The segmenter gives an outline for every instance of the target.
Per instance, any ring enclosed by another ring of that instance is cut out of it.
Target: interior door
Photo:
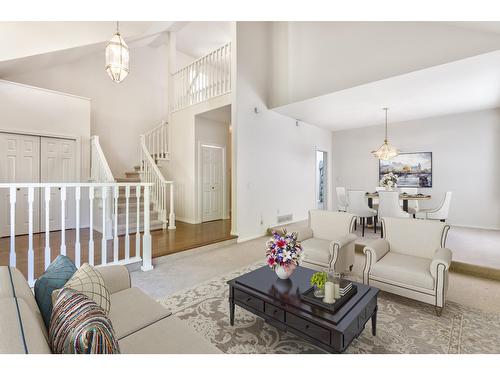
[[[42,183],[59,182],[76,182],[76,160],[75,156],[76,150],[76,141],[74,140],[55,138],[41,137],[41,175],[40,179]],[[51,192],[49,210],[50,231],[61,230],[61,188],[52,188]],[[74,188],[66,188],[65,213],[65,229],[75,228],[75,201]],[[41,198],[41,227],[45,229],[45,199],[42,191]]]
[[[40,137],[6,133],[0,133],[0,182],[5,183],[35,183],[39,181],[40,165]],[[29,217],[28,208],[28,188],[18,188],[16,196],[16,210],[15,229],[16,235],[28,234]],[[0,236],[2,237],[10,235],[10,196],[9,189],[1,189],[0,210]],[[39,199],[36,189],[33,206],[33,228],[34,232],[39,232]]]
[[[202,176],[202,222],[222,219],[223,215],[223,148],[211,146],[201,145],[201,152]]]

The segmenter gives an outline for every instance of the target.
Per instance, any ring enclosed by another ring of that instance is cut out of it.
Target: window
[[[316,204],[316,208],[326,210],[327,208],[327,152],[323,151],[316,151]]]

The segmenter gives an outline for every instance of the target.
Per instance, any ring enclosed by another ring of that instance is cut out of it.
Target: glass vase
[[[314,285],[314,296],[318,298],[323,298],[325,295],[325,291],[324,287],[322,288],[321,288],[316,285]]]

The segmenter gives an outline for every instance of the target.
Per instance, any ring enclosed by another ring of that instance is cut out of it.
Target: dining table
[[[400,199],[403,203],[403,207],[402,207],[405,212],[408,212],[408,202],[413,200],[418,201],[423,201],[431,199],[431,195],[425,194],[414,194],[400,193]],[[373,209],[373,200],[378,198],[379,196],[378,192],[366,192],[366,196],[368,199],[368,206]],[[371,218],[368,218],[367,222],[367,226],[371,226],[373,224]]]

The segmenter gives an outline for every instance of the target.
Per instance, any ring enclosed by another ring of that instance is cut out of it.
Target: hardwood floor
[[[182,251],[223,241],[236,238],[230,234],[231,220],[219,220],[198,224],[189,224],[177,221],[177,230],[157,230],[151,232],[153,258],[175,253]],[[40,233],[33,236],[33,243],[35,258],[35,278],[44,272],[45,234]],[[16,247],[17,267],[27,277],[27,269],[28,235],[16,236]],[[81,254],[81,264],[88,262],[89,228],[80,230]],[[0,238],[0,265],[9,265],[10,237]],[[50,232],[51,259],[54,260],[60,252],[61,238],[61,231]],[[74,248],[76,230],[66,230],[66,253],[73,260],[75,252]],[[100,264],[102,239],[101,233],[94,231],[93,235],[94,245],[94,264]],[[125,236],[119,236],[119,259],[123,259],[125,252]],[[111,239],[106,242],[108,263],[113,260],[113,240]],[[136,251],[135,240],[136,242],[135,232],[130,237],[130,255],[134,258]]]

